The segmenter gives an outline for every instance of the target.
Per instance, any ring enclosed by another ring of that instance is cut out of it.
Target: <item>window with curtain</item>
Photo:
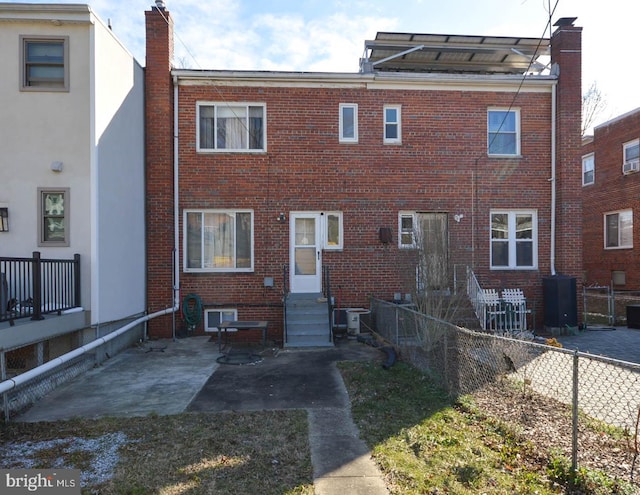
[[[632,210],[624,210],[605,214],[604,219],[604,229],[605,249],[633,248],[633,215]]]
[[[343,248],[343,229],[342,212],[327,212],[324,216],[324,227],[325,231],[324,236],[324,244],[323,248],[329,250],[339,250]]]
[[[399,214],[399,230],[400,234],[398,240],[400,248],[416,248],[416,232],[415,228],[416,224],[415,217],[415,213],[406,212],[402,213]]]
[[[520,151],[519,120],[519,111],[513,109],[509,110],[505,109],[490,109],[488,112],[488,155],[519,155]]]
[[[491,269],[532,269],[537,267],[537,216],[535,211],[493,211],[490,216],[491,226],[490,249]]]
[[[253,271],[253,211],[215,210],[206,210],[194,211],[185,211],[184,226],[184,235],[185,271]]]
[[[69,214],[70,194],[68,188],[54,189],[49,189],[39,188],[38,193],[39,215],[38,227],[39,231],[38,241],[40,246],[69,246],[69,236],[70,232],[69,225]]]
[[[260,104],[224,103],[198,103],[197,107],[198,113],[198,151],[264,151],[266,139],[265,130],[265,106]]]

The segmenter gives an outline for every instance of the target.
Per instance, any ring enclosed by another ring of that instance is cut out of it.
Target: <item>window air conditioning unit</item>
[[[636,159],[637,160],[632,160],[628,161],[623,164],[623,174],[629,174],[637,172],[640,170],[640,160]]]

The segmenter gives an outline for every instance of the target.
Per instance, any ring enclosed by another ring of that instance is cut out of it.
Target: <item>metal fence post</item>
[[[399,345],[399,310],[398,306],[394,306],[395,322],[395,332],[396,336],[395,343],[397,345]]]
[[[0,381],[4,382],[7,378],[6,363],[6,355],[4,351],[0,351]],[[9,399],[8,392],[2,393],[3,403],[4,418],[5,422],[9,422]]]
[[[33,256],[32,263],[33,267],[32,274],[32,289],[33,307],[32,320],[43,320],[42,311],[42,269],[40,252],[32,252]]]
[[[578,468],[578,402],[579,396],[578,389],[579,385],[578,374],[579,369],[578,354],[577,349],[573,354],[573,386],[572,409],[572,468],[573,472],[576,472]]]
[[[74,268],[74,307],[81,307],[81,287],[80,258],[80,254],[74,254],[74,264],[73,262]]]

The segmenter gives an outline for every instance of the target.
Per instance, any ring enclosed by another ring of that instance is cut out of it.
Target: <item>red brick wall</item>
[[[145,79],[146,146],[147,216],[147,276],[148,310],[154,312],[172,306],[172,252],[174,247],[173,182],[173,92],[170,72],[173,49],[173,34],[172,21],[168,12],[153,8],[146,12],[146,35],[147,39]],[[171,315],[149,321],[149,334],[157,333],[166,336],[171,336]]]
[[[557,130],[556,153],[556,247],[555,268],[557,274],[576,277],[576,301],[579,324],[582,320],[582,308],[581,299],[583,278],[582,263],[582,250],[581,157],[581,122],[582,102],[581,55],[582,51],[581,42],[582,27],[563,26],[557,28],[552,37],[551,49],[552,61],[560,69],[557,88],[557,107],[556,122]]]
[[[582,266],[581,179],[581,108],[582,104],[581,91],[581,27],[565,26],[557,29],[552,40],[552,60],[559,65],[559,77],[557,89],[557,140],[556,144],[557,156],[557,217],[556,271],[561,274],[578,277],[578,293],[581,293]]]
[[[237,307],[241,319],[269,319],[271,339],[282,336],[283,267],[289,260],[289,223],[275,220],[279,212],[304,211],[342,211],[344,224],[344,250],[323,253],[323,264],[331,268],[332,291],[343,307],[368,305],[369,295],[389,299],[397,292],[410,292],[411,252],[398,249],[398,211],[445,212],[449,214],[450,264],[472,265],[483,287],[522,287],[538,315],[542,315],[542,277],[550,274],[550,230],[551,92],[531,92],[514,92],[371,89],[351,84],[309,87],[273,85],[184,85],[179,87],[179,114],[180,212],[187,208],[251,208],[254,212],[254,273],[181,273],[181,294],[196,292],[208,306]],[[149,157],[149,306],[156,311],[170,302],[170,251],[173,246],[170,143],[171,91],[159,71],[146,83],[164,90],[168,114],[162,124],[153,113],[159,106],[148,107],[149,134],[159,143],[168,139],[167,149]],[[196,153],[196,101],[266,103],[268,153]],[[557,264],[564,274],[581,274],[580,244],[581,226],[573,216],[580,207],[579,173],[574,165],[579,156],[579,106],[576,115],[574,94],[558,95],[563,109],[558,117],[559,126],[570,126],[558,143],[559,181]],[[538,270],[489,271],[490,210],[497,208],[538,210]],[[496,107],[520,108],[522,157],[515,158],[487,157],[487,108]],[[356,145],[338,143],[339,103],[358,103],[359,141]],[[402,145],[383,145],[383,104],[402,104]],[[579,58],[563,59],[568,67],[564,84],[572,86],[580,102]],[[393,243],[382,244],[377,234],[381,226],[393,230]],[[156,322],[150,330],[157,335],[168,335],[167,319],[163,325]],[[263,288],[263,277],[274,277],[275,288]],[[165,39],[152,37],[147,43],[165,45]],[[459,223],[452,220],[455,213],[465,215]]]
[[[583,220],[585,284],[590,285],[610,285],[612,271],[624,271],[626,276],[626,285],[615,287],[619,289],[640,290],[640,252],[637,248],[640,244],[639,229],[636,227],[640,221],[640,173],[623,175],[622,171],[624,143],[640,138],[640,111],[637,110],[595,128],[592,142],[583,147],[583,155],[593,152],[595,157],[595,183],[582,188],[584,212]],[[604,217],[606,213],[623,209],[633,209],[634,231],[633,244],[636,249],[604,249]]]
[[[196,291],[204,301],[236,305],[243,302],[277,305],[282,295],[282,266],[288,262],[289,224],[276,221],[277,213],[301,210],[342,211],[344,216],[344,251],[323,253],[324,264],[331,267],[332,287],[344,306],[367,306],[369,294],[390,300],[394,292],[411,292],[407,279],[409,253],[397,248],[399,210],[445,212],[465,215],[460,223],[449,221],[452,264],[474,265],[483,283],[500,287],[518,286],[539,297],[540,273],[549,273],[549,245],[544,226],[549,225],[550,94],[522,93],[513,105],[522,110],[522,159],[487,158],[486,118],[488,106],[510,106],[514,93],[473,93],[434,91],[375,91],[364,89],[245,88],[181,86],[179,93],[180,121],[180,208],[252,208],[255,214],[255,273],[224,274],[182,274],[182,291]],[[266,102],[268,123],[268,154],[196,154],[195,111],[197,101]],[[489,272],[489,213],[492,208],[538,208],[539,220],[539,271]],[[359,143],[355,145],[338,143],[338,107],[341,102],[359,103]],[[402,104],[402,146],[382,144],[383,110],[384,103]],[[394,242],[383,245],[378,238],[379,227],[391,227]],[[264,276],[275,277],[276,288],[265,290],[262,286]],[[245,310],[245,318],[257,317],[262,309]],[[527,187],[528,194],[523,196],[521,187]]]

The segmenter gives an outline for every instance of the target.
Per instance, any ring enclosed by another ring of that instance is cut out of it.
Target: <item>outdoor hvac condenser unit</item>
[[[360,333],[360,316],[365,314],[369,314],[371,312],[369,310],[362,308],[351,308],[347,310],[347,330],[349,334],[356,335]]]

